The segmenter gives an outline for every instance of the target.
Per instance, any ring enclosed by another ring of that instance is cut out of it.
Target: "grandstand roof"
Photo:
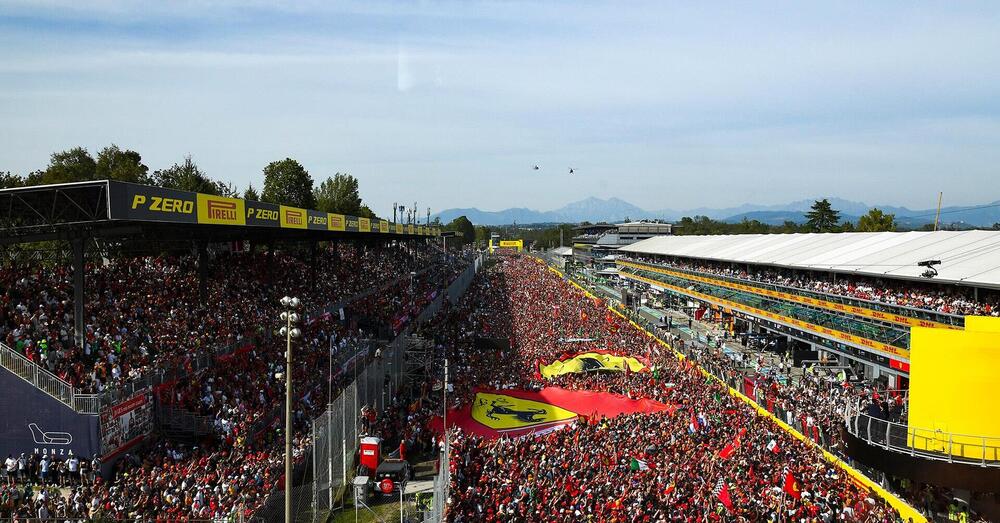
[[[440,228],[414,224],[404,224],[274,204],[115,181],[94,181],[0,189],[0,244],[53,240],[75,239],[84,236],[141,236],[152,238],[208,239],[214,241],[288,239],[326,240],[336,238],[423,237],[440,235]]]
[[[964,231],[852,233],[812,233],[690,236],[661,236],[643,240],[618,249],[623,252],[660,255],[782,267],[804,270],[815,270],[983,287],[1000,288],[1000,231]],[[938,276],[930,280],[921,276],[925,269],[916,264],[926,260],[942,260],[937,267]]]

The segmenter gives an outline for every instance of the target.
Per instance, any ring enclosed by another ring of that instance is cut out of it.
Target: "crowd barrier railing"
[[[845,414],[846,429],[849,433],[873,446],[881,447],[886,450],[927,459],[992,468],[1000,468],[1000,438],[945,432],[940,430],[915,427],[870,415],[865,412],[865,398],[857,397],[851,401]]]
[[[97,414],[99,410],[99,402],[94,394],[81,394],[68,383],[49,371],[4,344],[0,342],[0,366],[6,369],[53,398],[81,413],[88,414]]]

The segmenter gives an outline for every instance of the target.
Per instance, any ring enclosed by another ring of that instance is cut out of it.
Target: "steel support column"
[[[203,305],[207,297],[207,283],[209,264],[207,249],[207,242],[203,240],[197,241],[198,259],[199,295],[199,300]]]
[[[71,241],[72,251],[73,285],[74,307],[74,339],[77,346],[82,348],[84,343],[85,323],[85,299],[84,295],[85,283],[85,242],[83,238],[76,238]]]

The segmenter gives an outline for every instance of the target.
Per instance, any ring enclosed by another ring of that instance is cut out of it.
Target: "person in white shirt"
[[[10,486],[15,483],[15,477],[17,469],[17,461],[11,455],[8,456],[4,463],[4,468],[7,478],[7,482]]]
[[[70,479],[71,484],[75,484],[79,478],[79,460],[76,456],[72,456],[67,461],[67,465],[68,475]]]
[[[50,463],[48,456],[43,456],[39,464],[40,476],[43,485],[47,483]]]

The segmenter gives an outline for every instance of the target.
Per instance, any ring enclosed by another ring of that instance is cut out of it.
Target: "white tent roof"
[[[1000,288],[1000,231],[965,231],[850,233],[823,233],[686,236],[658,236],[619,248],[620,252],[654,254],[751,264],[759,264],[801,269],[854,273],[870,276],[909,279],[976,286]],[[942,260],[936,268],[940,274],[931,281],[920,276],[926,269],[916,264],[926,260]]]
[[[572,247],[558,247],[553,249],[552,250],[553,254],[561,256],[568,256],[572,255]]]

